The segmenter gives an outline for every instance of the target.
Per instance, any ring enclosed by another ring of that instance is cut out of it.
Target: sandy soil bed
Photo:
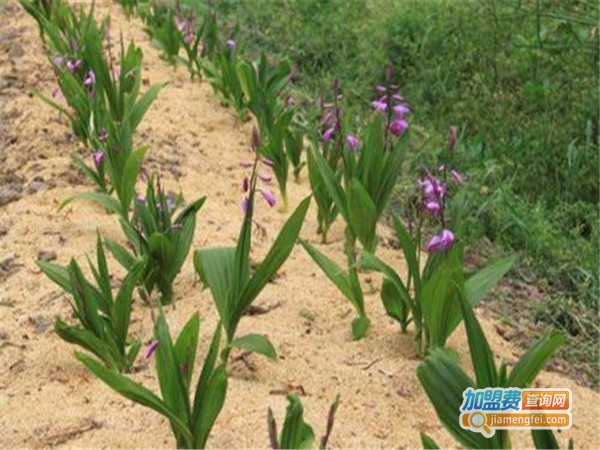
[[[153,412],[120,397],[86,371],[73,357],[73,349],[54,335],[52,326],[55,316],[68,317],[69,308],[64,296],[34,265],[40,252],[55,252],[57,263],[66,264],[72,256],[80,261],[94,250],[97,228],[107,237],[122,239],[116,218],[88,203],[75,203],[59,212],[56,207],[72,193],[90,188],[70,164],[69,153],[78,147],[66,122],[31,93],[37,90],[49,94],[55,81],[43,54],[36,24],[11,0],[1,7],[0,62],[0,204],[14,200],[0,207],[0,446],[5,447],[173,447],[168,423]],[[267,447],[266,411],[271,406],[280,422],[283,418],[286,390],[302,392],[308,421],[318,434],[323,433],[328,406],[338,392],[342,398],[331,442],[332,447],[420,447],[419,430],[427,430],[442,446],[455,446],[453,439],[442,429],[415,375],[417,364],[411,335],[402,335],[380,305],[378,276],[365,277],[366,301],[373,325],[366,339],[354,343],[350,336],[351,308],[301,248],[296,248],[276,279],[258,299],[258,305],[275,307],[266,314],[244,317],[239,332],[268,333],[280,356],[276,363],[255,356],[231,362],[231,382],[226,404],[208,443],[210,447]],[[99,13],[112,15],[112,35],[122,30],[127,39],[133,38],[144,50],[144,77],[151,82],[170,81],[141,124],[138,140],[150,145],[148,167],[159,168],[169,188],[182,191],[188,200],[207,194],[208,200],[200,213],[193,247],[233,244],[240,226],[240,181],[244,174],[238,163],[249,158],[250,124],[238,125],[234,113],[220,106],[207,83],[191,83],[184,68],[175,71],[158,58],[137,20],[126,21],[118,5],[99,4]],[[599,394],[557,374],[544,372],[539,378],[539,387],[570,387],[574,392],[573,428],[558,435],[563,446],[571,436],[577,447],[600,448],[600,433],[597,425]],[[167,312],[172,331],[177,333],[192,313],[201,312],[201,353],[205,350],[217,317],[209,292],[202,290],[189,259],[177,280],[175,307]],[[266,232],[254,239],[253,258],[261,258],[287,216],[260,203],[257,219]],[[514,360],[520,352],[496,333],[492,318],[480,318],[498,356]],[[151,335],[151,321],[139,306],[131,329],[147,340]],[[141,357],[134,377],[155,389],[157,384],[150,363]],[[299,185],[290,184],[290,210],[310,192],[305,177]],[[342,227],[338,222],[326,251],[341,260]],[[316,243],[316,210],[311,208],[301,236]],[[466,358],[466,341],[461,329],[453,335],[449,344]],[[399,252],[383,247],[379,254],[396,267],[404,266]],[[531,446],[528,432],[512,433],[515,447]],[[119,274],[115,260],[108,263]],[[381,235],[390,235],[382,226]]]

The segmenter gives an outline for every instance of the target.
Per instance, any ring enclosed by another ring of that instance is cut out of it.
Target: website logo
[[[482,389],[468,388],[463,393],[463,402],[460,408],[460,424],[462,428],[483,434],[486,438],[494,435],[496,430],[525,429],[569,429],[572,424],[571,410],[572,406],[572,392],[567,388],[553,389],[488,388]]]

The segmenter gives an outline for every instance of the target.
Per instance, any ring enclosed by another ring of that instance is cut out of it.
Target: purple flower
[[[251,145],[254,152],[258,151],[258,150],[260,146],[260,135],[258,129],[254,125],[252,132],[252,138]]]
[[[119,79],[121,74],[121,70],[119,65],[117,65],[112,68],[113,79]]]
[[[253,164],[251,162],[245,161],[243,161],[239,163],[240,167],[244,168],[248,168],[252,167]]]
[[[244,215],[246,215],[248,214],[249,204],[249,199],[248,197],[244,197],[241,202],[240,207]]]
[[[333,114],[332,112],[328,112],[324,117],[323,122],[323,126],[325,127],[329,126],[333,118]]]
[[[330,128],[326,130],[323,134],[323,140],[326,144],[327,143],[331,140],[333,135],[335,131],[335,127],[330,127]]]
[[[104,142],[107,138],[108,137],[108,133],[106,129],[104,128],[102,128],[99,133],[98,136],[98,138],[100,142]]]
[[[276,204],[276,199],[272,191],[268,190],[260,190],[261,193],[264,199],[266,200],[270,207],[272,207]]]
[[[231,50],[236,49],[236,47],[237,45],[235,40],[233,39],[229,39],[228,41],[227,39],[227,44],[228,48],[233,49]]]
[[[243,192],[248,192],[249,186],[249,181],[247,177],[245,177],[242,182],[242,188]]]
[[[51,94],[53,98],[56,98],[59,92],[59,88],[60,87],[56,86],[52,89]]]
[[[84,80],[84,85],[88,87],[90,87],[94,85],[96,80],[95,74],[93,70],[89,70],[87,75],[85,79]]]
[[[145,358],[150,358],[156,350],[158,348],[159,342],[158,340],[154,339],[147,345],[145,353]]]
[[[286,106],[287,108],[291,108],[296,105],[296,102],[293,96],[289,95],[286,100]]]
[[[451,175],[454,181],[457,185],[462,185],[464,181],[462,175],[458,172],[454,170],[451,170]]]
[[[145,204],[146,202],[146,200],[144,196],[138,193],[136,196],[136,200],[138,203]]]
[[[349,134],[348,136],[347,134],[346,141],[348,146],[351,151],[357,150],[355,149],[357,148],[359,142],[357,137],[351,134]]]
[[[72,73],[74,73],[77,71],[81,64],[81,61],[79,60],[68,60],[66,64],[67,69]]]
[[[269,175],[267,175],[259,173],[257,175],[262,181],[266,183],[270,183],[272,179],[273,178]]]
[[[438,215],[441,210],[441,206],[440,203],[434,200],[429,200],[425,202],[424,207],[428,212],[434,215]]]
[[[447,148],[449,152],[453,152],[456,146],[457,140],[457,127],[455,126],[451,126],[449,132],[449,136],[447,144]]]
[[[185,20],[179,20],[175,22],[178,30],[183,33],[187,28],[188,24],[189,23]]]
[[[262,158],[262,163],[269,167],[273,167],[274,163],[273,161],[267,158]]]
[[[383,85],[378,85],[377,84],[376,89],[379,93],[385,93],[387,89],[387,87]]]
[[[433,200],[437,201],[444,198],[447,192],[447,188],[444,182],[430,175],[428,178],[419,181],[419,183],[423,189],[424,196],[428,200]]]
[[[57,67],[61,67],[64,63],[64,57],[59,54],[58,54],[53,57],[53,61],[54,63]]]
[[[171,195],[169,195],[166,200],[166,204],[168,211],[172,211],[174,210],[176,205],[175,198]]]
[[[397,118],[398,117],[402,117],[407,114],[411,112],[407,104],[403,103],[399,103],[401,104],[398,104],[393,107],[393,111]]]
[[[427,251],[430,253],[435,253],[441,251],[446,251],[450,249],[454,243],[455,237],[453,233],[450,230],[444,229],[440,235],[436,235],[431,238],[427,245]]]
[[[193,31],[189,30],[185,33],[184,38],[184,42],[187,44],[189,44],[193,42],[195,38],[195,34]]]
[[[398,119],[393,120],[390,126],[390,131],[393,135],[398,136],[402,135],[408,128],[408,123],[405,119],[401,118],[396,118]]]
[[[404,101],[404,97],[398,94],[394,94],[392,97],[393,100],[397,102],[402,102]]]
[[[100,151],[97,151],[93,153],[93,157],[94,163],[97,168],[101,165],[104,159],[104,153]]]
[[[373,101],[371,104],[374,109],[379,112],[385,112],[387,109],[387,103],[384,98],[379,100]]]

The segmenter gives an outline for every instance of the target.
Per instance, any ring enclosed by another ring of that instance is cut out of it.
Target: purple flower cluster
[[[194,41],[195,35],[190,22],[188,20],[184,19],[179,20],[175,19],[176,26],[178,30],[183,36],[183,38],[186,44],[189,44]]]
[[[403,97],[399,93],[398,86],[394,85],[384,86],[386,85],[376,85],[376,90],[380,97],[371,103],[372,107],[379,113],[391,113],[389,117],[389,131],[395,136],[401,136],[408,129],[409,125],[406,117],[410,112],[410,108],[405,102]]]
[[[448,171],[446,165],[443,165],[438,168],[439,177],[429,173],[422,179],[418,183],[422,190],[423,200],[422,202],[423,210],[434,216],[440,217],[443,228],[441,234],[433,236],[427,244],[427,251],[430,253],[445,252],[451,248],[455,240],[455,234],[445,227],[444,208],[448,191],[447,178],[451,179],[455,185],[459,186],[464,183],[463,176],[457,171],[453,169]],[[453,126],[450,129],[446,149],[452,155],[457,143],[457,128]]]
[[[268,185],[272,179],[272,175],[270,174],[258,172],[256,165],[250,162],[244,161],[239,164],[240,166],[246,169],[252,168],[253,171],[250,177],[246,175],[243,179],[241,185],[242,190],[245,194],[240,205],[242,211],[244,215],[247,215],[250,201],[249,196],[251,189],[255,189],[256,181],[259,180]],[[257,189],[271,208],[276,204],[276,198],[273,192],[269,189],[265,188]],[[253,128],[251,149],[257,158],[260,145],[260,137],[256,128]],[[274,163],[270,159],[262,157],[259,162],[268,168],[272,168]]]

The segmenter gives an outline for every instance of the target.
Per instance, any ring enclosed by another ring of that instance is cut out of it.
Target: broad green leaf
[[[203,364],[201,373],[196,386],[196,391],[194,396],[194,400],[191,423],[196,425],[205,396],[211,394],[207,391],[208,387],[208,383],[213,372],[218,355],[220,346],[222,325],[218,323],[213,335],[209,349]]]
[[[497,376],[498,376],[493,353],[470,304],[462,292],[459,299],[468,340],[471,358],[477,381],[477,388],[493,387],[497,386]]]
[[[44,274],[58,285],[67,292],[72,293],[73,288],[71,284],[70,277],[68,269],[52,263],[39,260],[41,261],[35,261],[37,265]]]
[[[347,193],[346,197],[347,201],[348,223],[354,231],[357,237],[366,251],[374,252],[377,243],[376,228],[378,217],[375,205],[369,195],[369,194],[362,185],[359,180],[352,178],[347,187]]]
[[[457,321],[456,316],[460,317],[460,307],[457,297],[462,289],[462,266],[460,262],[459,247],[454,247],[451,251],[443,255],[441,262],[433,272],[431,276],[423,282],[418,301],[420,305],[428,336],[428,347],[444,346],[447,339],[456,327]]]
[[[393,216],[394,228],[403,252],[407,265],[408,265],[409,275],[413,280],[415,284],[414,286],[416,293],[420,292],[420,268],[417,257],[417,249],[415,243],[399,218],[395,215]]]
[[[59,206],[59,210],[63,209],[67,205],[74,200],[85,200],[94,202],[99,204],[105,208],[109,213],[120,213],[121,207],[118,201],[109,195],[104,193],[94,192],[81,192],[75,194],[67,199]]]
[[[364,337],[369,327],[370,321],[366,316],[361,315],[353,320],[352,325],[352,333],[355,340],[359,340]]]
[[[440,448],[437,444],[427,433],[423,432],[420,433],[420,434],[423,447],[425,450],[436,450]]]
[[[463,392],[468,388],[476,385],[461,368],[447,350],[439,348],[433,350],[429,355],[417,368],[417,376],[437,414],[442,423],[461,444],[467,448],[487,448],[486,439],[478,433],[462,429],[459,423],[459,409],[463,402]]]
[[[560,331],[555,331],[539,339],[533,345],[519,360],[512,370],[508,378],[508,387],[526,388],[530,385],[558,348],[565,343],[566,337],[564,333]]]
[[[552,430],[546,429],[544,430],[532,430],[531,432],[533,441],[536,449],[547,450],[556,450],[561,449]]]
[[[146,388],[135,382],[121,375],[115,373],[105,368],[92,359],[83,354],[78,352],[75,356],[99,378],[116,391],[127,398],[135,402],[150,408],[156,411],[169,419],[174,428],[185,437],[186,441],[192,445],[192,435],[184,422],[159,398]]]
[[[496,261],[468,278],[465,282],[465,294],[467,299],[472,306],[476,306],[478,302],[488,294],[496,284],[510,269],[516,260],[516,256],[512,256]]]
[[[195,313],[186,324],[180,333],[175,344],[174,349],[176,358],[182,373],[186,391],[189,395],[189,388],[195,362],[198,340],[200,324],[199,314]]]
[[[228,386],[227,372],[224,366],[220,365],[215,370],[210,378],[206,387],[207,395],[203,397],[196,423],[194,425],[194,433],[195,437],[194,448],[204,448],[212,428],[224,404]]]
[[[332,199],[336,206],[339,213],[343,216],[347,223],[349,222],[349,217],[348,212],[346,195],[343,190],[336,176],[321,153],[314,148],[309,149],[309,151],[312,155],[313,160],[323,182]]]
[[[380,296],[387,314],[402,324],[406,324],[407,319],[408,307],[406,300],[402,296],[402,295],[393,282],[388,279],[384,279],[382,283]]]
[[[223,247],[221,248],[207,248],[196,250],[194,254],[194,264],[197,272],[202,282],[210,288],[215,303],[222,321],[227,324],[230,322],[232,313],[230,302],[232,280],[234,275],[233,269],[235,254],[235,248]]]
[[[288,401],[289,403],[286,411],[286,415],[280,437],[280,448],[285,449],[311,449],[315,437],[312,427],[304,421],[303,412],[303,407],[298,397],[293,394],[288,394]]]
[[[136,258],[129,253],[129,251],[115,241],[109,239],[105,239],[105,244],[111,253],[115,258],[124,268],[128,270],[135,264]]]
[[[159,381],[160,388],[164,402],[184,423],[189,423],[190,415],[190,410],[189,399],[179,364],[175,355],[175,352],[166,320],[162,312],[157,319],[155,331],[155,336],[158,341],[158,346],[156,352],[156,369]]]
[[[162,89],[168,83],[159,83],[151,86],[142,97],[138,100],[133,108],[129,112],[129,113],[124,119],[129,121],[131,125],[131,129],[135,130],[141,121],[146,112],[157,96]]]
[[[233,347],[248,351],[257,353],[267,357],[268,359],[277,360],[277,354],[272,344],[266,335],[249,334],[235,339],[229,344],[231,348]]]
[[[348,273],[346,272],[333,261],[306,241],[300,240],[301,244],[325,274],[348,300],[358,309],[359,305],[356,304]]]
[[[116,349],[111,347],[108,343],[104,342],[96,335],[92,331],[81,328],[73,327],[69,326],[58,318],[55,323],[55,332],[65,341],[79,346],[91,352],[99,358],[111,369],[122,370],[120,362],[121,358]]]
[[[131,305],[133,292],[142,274],[146,264],[145,261],[137,261],[131,268],[129,272],[122,282],[115,300],[113,313],[111,317],[117,341],[123,354],[125,353],[125,348],[127,340],[131,313]]]

